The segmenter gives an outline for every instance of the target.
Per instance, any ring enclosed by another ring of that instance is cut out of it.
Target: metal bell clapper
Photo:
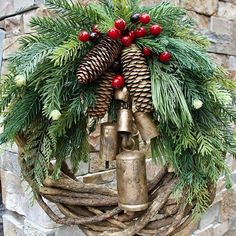
[[[159,136],[159,131],[158,131],[156,126],[151,117],[148,113],[139,112],[135,112],[134,115],[134,117],[137,128],[138,129],[143,140],[147,142],[150,142],[151,139],[156,137]]]
[[[114,95],[115,99],[121,101],[128,103],[130,101],[130,97],[129,92],[126,86],[123,87],[115,90]]]
[[[109,162],[115,160],[117,155],[119,146],[117,128],[117,124],[115,123],[107,122],[101,124],[101,128],[100,147],[100,152],[99,154],[101,159],[105,161],[105,162]]]
[[[146,167],[145,156],[142,152],[138,151],[134,151],[128,150],[130,151],[124,151],[118,155],[117,154],[116,161],[117,182],[118,196],[118,203],[120,208],[127,211],[133,212],[145,210],[148,206],[148,190],[147,186]]]

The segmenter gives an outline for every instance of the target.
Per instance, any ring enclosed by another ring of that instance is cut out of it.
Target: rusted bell
[[[139,112],[135,112],[134,115],[135,121],[137,128],[139,131],[141,136],[144,141],[149,141],[153,138],[158,136],[159,134],[159,133],[156,126],[152,120],[152,119],[148,113]]]
[[[146,173],[146,167],[145,156],[142,152],[138,151],[125,151],[116,156],[116,162],[117,181],[118,197],[118,201],[119,205],[123,210],[132,211],[138,211],[145,210],[148,206],[148,193]]]
[[[117,131],[120,132],[125,132],[132,133],[133,114],[131,109],[127,108],[122,108],[118,111],[117,120]]]
[[[118,152],[118,141],[117,124],[115,123],[106,122],[106,123],[101,124],[101,128],[100,147],[100,158],[105,161],[111,161],[116,159],[116,156]]]
[[[130,98],[129,96],[129,92],[127,88],[128,87],[123,86],[125,87],[118,89],[115,90],[114,95],[115,99],[118,100],[125,102],[129,102]]]

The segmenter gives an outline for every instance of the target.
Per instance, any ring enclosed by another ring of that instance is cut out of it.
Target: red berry
[[[143,37],[146,36],[147,32],[145,28],[146,27],[141,27],[137,29],[136,28],[135,34],[137,38]]]
[[[100,33],[100,31],[98,27],[98,25],[94,25],[92,28],[92,32],[99,33]]]
[[[121,37],[121,31],[115,28],[111,28],[108,32],[107,34],[111,39],[115,40]]]
[[[136,36],[134,31],[130,31],[129,34],[129,36],[133,42],[135,40]]]
[[[162,31],[162,27],[158,25],[154,25],[150,26],[150,33],[154,36],[158,36]]]
[[[151,19],[149,14],[144,13],[144,15],[143,13],[140,17],[140,22],[144,24],[148,24],[149,23]]]
[[[83,42],[85,42],[89,41],[90,37],[90,34],[89,33],[85,31],[81,31],[78,36],[78,39]]]
[[[132,40],[130,36],[123,36],[121,39],[122,44],[127,47],[128,47],[132,44]]]
[[[167,51],[160,53],[159,58],[160,61],[164,63],[168,62],[171,58],[171,53]]]
[[[123,76],[121,75],[117,75],[113,77],[112,83],[112,87],[115,88],[120,88],[124,86],[125,81]]]
[[[150,56],[151,54],[151,50],[149,48],[145,47],[143,49],[143,54],[146,56]]]
[[[120,30],[124,30],[126,27],[126,23],[123,19],[119,19],[115,21],[115,27]]]

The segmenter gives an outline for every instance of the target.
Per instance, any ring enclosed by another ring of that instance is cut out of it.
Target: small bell
[[[128,89],[126,88],[128,87],[123,86],[125,87],[119,88],[121,89],[116,89],[114,93],[114,96],[116,100],[119,100],[125,102],[129,102],[130,98]]]
[[[145,141],[149,141],[153,138],[157,137],[159,134],[159,133],[156,126],[152,120],[152,119],[148,113],[139,112],[135,112],[134,115],[135,122],[142,138]]]
[[[99,154],[101,159],[105,161],[111,161],[116,159],[116,156],[118,152],[118,141],[117,124],[108,122],[101,124],[101,128],[100,147],[100,152]]]
[[[128,133],[132,133],[133,114],[131,109],[127,108],[122,108],[118,111],[117,120],[117,131],[120,132]]]
[[[118,199],[119,205],[123,210],[132,211],[140,211],[145,210],[148,206],[148,190],[147,186],[146,167],[145,156],[142,152],[136,151],[125,151],[116,156],[116,161],[117,183],[118,195]]]

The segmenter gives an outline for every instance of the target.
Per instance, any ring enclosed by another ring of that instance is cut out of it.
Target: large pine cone
[[[151,112],[152,108],[152,102],[151,85],[150,74],[149,69],[146,63],[146,60],[140,49],[134,44],[129,47],[123,50],[121,60],[123,68],[123,73],[128,88],[134,104],[137,111],[146,112]]]
[[[93,81],[99,76],[103,74],[111,65],[121,52],[122,46],[120,42],[109,38],[103,38],[84,58],[81,62],[77,70],[76,74],[79,81],[83,84],[89,83]]]
[[[96,93],[96,103],[94,107],[89,107],[87,111],[91,118],[92,117],[101,118],[105,115],[109,108],[112,97],[113,89],[111,85],[112,84],[112,80],[115,74],[110,70],[107,71],[107,72],[100,77],[97,81],[98,85]]]

